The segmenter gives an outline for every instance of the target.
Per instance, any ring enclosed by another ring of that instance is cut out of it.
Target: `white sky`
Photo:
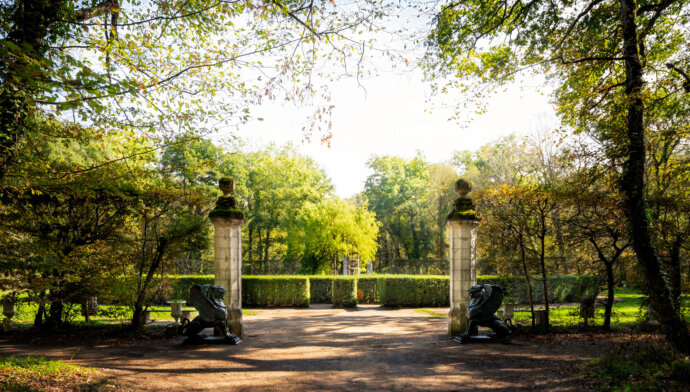
[[[453,151],[474,149],[510,133],[525,134],[544,123],[557,124],[548,96],[537,92],[544,85],[536,80],[532,86],[512,86],[492,97],[486,112],[469,119],[465,127],[448,120],[450,111],[432,109],[427,101],[430,89],[422,79],[421,72],[385,74],[363,82],[366,92],[353,80],[344,80],[331,85],[333,109],[331,147],[321,144],[317,134],[310,143],[303,143],[303,127],[307,122],[306,118],[314,109],[272,103],[252,110],[256,117],[263,117],[265,121],[253,121],[240,127],[234,134],[249,142],[253,146],[259,147],[273,142],[279,144],[293,142],[301,152],[311,157],[324,168],[336,187],[336,194],[341,197],[348,197],[361,191],[369,173],[365,162],[373,155],[393,155],[411,158],[419,151],[431,162],[439,162],[451,159]]]
[[[250,109],[254,118],[262,117],[264,121],[253,120],[231,131],[233,135],[248,141],[250,146],[259,148],[270,143],[283,144],[293,142],[302,153],[311,157],[324,168],[336,187],[336,194],[341,197],[349,197],[363,190],[364,182],[369,173],[365,162],[373,155],[392,155],[412,158],[419,150],[430,163],[450,160],[455,150],[475,150],[483,145],[509,134],[523,134],[544,126],[556,127],[558,123],[547,94],[541,94],[540,90],[550,92],[542,80],[526,79],[491,97],[486,112],[480,115],[468,113],[463,126],[448,120],[455,108],[435,109],[429,101],[431,89],[421,70],[402,66],[399,58],[395,61],[370,50],[367,62],[378,75],[361,81],[366,91],[352,78],[339,80],[328,86],[334,108],[332,112],[332,137],[330,147],[320,143],[321,135],[314,133],[311,143],[303,143],[304,135],[301,128],[309,125],[308,117],[315,112],[313,107],[297,108],[290,103],[272,102]],[[414,65],[424,52],[424,47],[414,43],[415,38],[424,37],[428,31],[430,18],[421,17],[413,10],[404,10],[383,23],[393,29],[400,28],[405,34],[372,33],[378,48],[389,48],[408,57]],[[433,97],[433,103],[449,97]],[[227,137],[226,133],[216,136],[220,138]]]

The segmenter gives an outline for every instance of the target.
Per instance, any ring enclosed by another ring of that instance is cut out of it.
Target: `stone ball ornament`
[[[458,195],[462,197],[466,197],[468,193],[472,190],[472,186],[470,182],[463,179],[458,179],[455,183],[455,190]]]

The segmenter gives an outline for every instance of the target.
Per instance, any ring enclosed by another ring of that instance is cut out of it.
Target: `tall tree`
[[[419,155],[409,161],[399,157],[383,156],[375,156],[369,159],[367,165],[373,172],[366,179],[363,197],[368,200],[369,208],[376,213],[377,220],[382,224],[379,234],[379,255],[377,259],[389,265],[396,260],[418,260],[427,256],[433,248],[433,237],[431,229],[433,224],[424,210],[430,190],[430,168],[428,163],[424,161],[423,157]]]
[[[684,46],[689,37],[690,5],[681,0],[647,1],[624,0],[550,1],[488,0],[468,0],[448,3],[437,16],[434,29],[429,38],[431,56],[429,70],[433,73],[453,74],[464,79],[471,76],[496,81],[512,80],[520,69],[537,69],[562,83],[557,95],[561,112],[574,125],[587,130],[599,124],[598,138],[610,144],[612,154],[620,156],[622,173],[619,178],[619,188],[622,195],[633,248],[643,271],[653,307],[657,309],[664,334],[675,348],[685,353],[690,352],[690,334],[686,325],[672,304],[652,235],[645,192],[646,137],[644,116],[646,108],[653,106],[656,93],[664,90],[666,95],[683,94],[690,89],[690,80],[687,72],[690,56]]]
[[[165,140],[173,133],[184,131],[200,133],[248,119],[251,104],[275,98],[298,102],[323,93],[314,85],[315,78],[299,78],[331,59],[346,65],[351,48],[361,54],[366,43],[358,39],[345,39],[348,32],[366,28],[364,22],[380,16],[369,1],[358,2],[357,6],[336,6],[333,2],[293,0],[279,1],[164,1],[92,0],[78,1],[56,0],[0,1],[0,181],[15,155],[14,148],[27,130],[27,118],[41,113],[69,118],[106,132],[113,128],[132,129],[148,136],[159,135]],[[334,53],[328,56],[316,55],[323,48]]]

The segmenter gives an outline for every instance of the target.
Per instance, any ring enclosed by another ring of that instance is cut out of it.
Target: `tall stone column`
[[[215,208],[208,214],[214,226],[214,263],[215,285],[221,286],[227,290],[224,300],[228,313],[228,327],[230,332],[239,337],[243,337],[242,310],[242,282],[241,278],[242,270],[241,265],[242,261],[241,246],[241,228],[244,218],[242,211],[238,209],[236,200],[233,195],[235,187],[234,180],[227,178],[222,178],[219,183],[220,188],[224,194],[218,200]]]
[[[449,240],[450,283],[450,304],[448,334],[452,336],[465,332],[467,325],[467,310],[470,300],[468,289],[476,284],[476,229],[480,220],[475,211],[473,202],[467,195],[471,190],[471,184],[465,180],[459,179],[454,186],[459,197],[454,204],[454,208],[447,218],[447,223],[450,229]]]

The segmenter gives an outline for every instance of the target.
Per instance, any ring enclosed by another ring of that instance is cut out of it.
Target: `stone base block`
[[[229,337],[221,336],[208,336],[201,334],[189,337],[183,341],[182,345],[191,345],[214,344],[220,344],[237,345],[242,341],[236,336],[231,334]]]
[[[241,338],[245,337],[244,336],[243,332],[242,313],[241,309],[228,309],[228,320],[227,318],[229,332]]]
[[[504,338],[498,338],[490,336],[483,335],[469,336],[465,336],[459,335],[455,337],[454,336],[453,340],[461,344],[476,343],[497,343],[510,344],[512,339]]]
[[[449,316],[448,333],[451,336],[456,336],[466,331],[467,327],[467,305],[462,304],[457,307],[452,308],[449,312]]]

